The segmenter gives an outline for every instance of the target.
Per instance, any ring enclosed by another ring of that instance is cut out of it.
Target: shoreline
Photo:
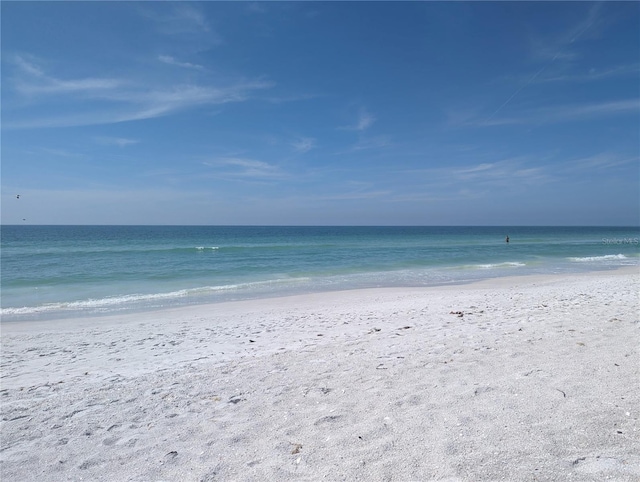
[[[41,322],[11,322],[2,324],[2,451],[0,457],[3,475],[9,479],[174,480],[537,480],[636,480],[640,475],[640,395],[632,386],[640,377],[638,298],[640,275],[636,266],[613,271],[490,279],[469,284],[416,288],[373,288],[172,308],[154,312]]]
[[[25,323],[29,324],[40,323],[44,324],[64,322],[72,320],[103,319],[110,319],[144,315],[146,313],[158,313],[170,310],[181,310],[196,309],[202,307],[232,303],[258,302],[274,299],[284,299],[320,295],[330,296],[334,293],[374,290],[425,290],[452,287],[473,286],[485,284],[500,286],[503,279],[506,285],[517,280],[529,280],[559,277],[567,277],[594,276],[598,274],[615,273],[631,273],[640,272],[640,264],[620,267],[556,273],[538,273],[499,275],[491,277],[467,280],[461,280],[439,284],[395,286],[365,287],[353,287],[333,289],[320,289],[298,292],[264,293],[260,295],[249,295],[235,299],[222,298],[218,300],[210,300],[198,302],[189,301],[175,305],[126,308],[111,312],[94,312],[87,314],[82,311],[71,310],[67,313],[36,312],[31,314],[10,314],[0,315],[0,328],[17,324]]]

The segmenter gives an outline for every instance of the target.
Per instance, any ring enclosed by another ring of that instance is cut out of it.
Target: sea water
[[[114,313],[135,310],[147,310],[184,305],[354,288],[428,286],[466,283],[482,279],[515,275],[570,273],[640,265],[640,228],[610,227],[270,227],[204,226],[1,226],[1,313],[4,322]]]

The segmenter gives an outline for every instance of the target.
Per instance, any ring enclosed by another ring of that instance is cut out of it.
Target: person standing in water
[[[508,242],[509,244],[509,236],[507,235],[505,240],[507,244]]]

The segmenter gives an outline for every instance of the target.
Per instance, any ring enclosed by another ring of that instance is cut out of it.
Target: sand
[[[623,270],[574,275],[535,276],[485,281],[469,285],[428,288],[358,290],[197,306],[149,313],[44,322],[3,323],[0,401],[2,407],[0,466],[3,481],[103,480],[108,481],[432,481],[558,481],[640,481],[640,274],[637,267]]]

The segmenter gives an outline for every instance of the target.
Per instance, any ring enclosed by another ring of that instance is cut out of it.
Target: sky
[[[1,89],[1,222],[7,224],[337,225],[640,225],[640,2],[23,2],[1,1]]]

